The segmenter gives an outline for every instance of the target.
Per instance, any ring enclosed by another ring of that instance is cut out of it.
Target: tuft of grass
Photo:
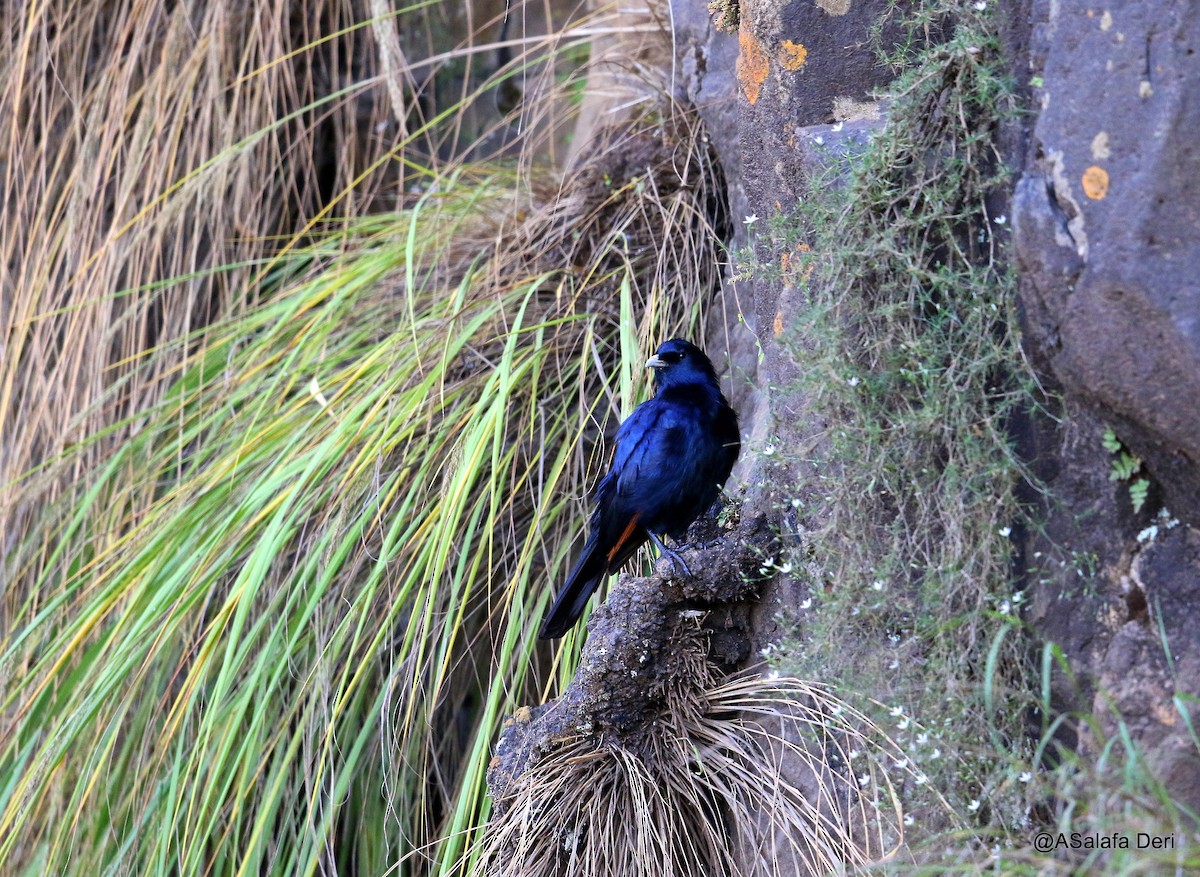
[[[572,119],[555,77],[568,65],[576,81],[587,73],[559,56],[586,44],[614,15],[604,8],[558,22],[530,4],[512,4],[508,64],[495,66],[498,21],[436,15],[429,0],[391,8],[374,0],[317,0],[297,15],[292,4],[266,0],[249,8],[219,0],[184,8],[158,2],[73,4],[52,0],[33,15],[15,5],[0,50],[7,76],[0,92],[0,165],[6,221],[0,235],[0,408],[0,578],[6,581],[0,631],[16,613],[25,583],[5,566],[7,551],[41,524],[40,508],[53,497],[71,497],[144,406],[155,404],[189,352],[203,345],[207,324],[251,306],[280,280],[274,258],[353,218],[406,205],[469,157],[519,154],[525,176]],[[86,441],[88,450],[37,495],[7,489],[16,479]],[[506,116],[497,112],[493,93],[519,76],[528,98]],[[462,61],[467,72],[452,100],[441,86],[447,66]],[[420,56],[422,27],[437,24],[431,57]]]
[[[323,0],[307,7],[312,21],[293,18],[286,2],[259,3],[253,15],[220,0],[197,7],[142,3],[46,3],[34,14],[14,4],[0,49],[7,74],[0,95],[5,223],[0,238],[0,275],[6,294],[0,306],[0,331],[5,339],[0,387],[0,485],[117,422],[130,422],[180,360],[157,357],[152,368],[139,364],[144,351],[183,339],[248,297],[269,240],[321,207],[319,138],[332,137],[353,142],[365,86],[341,92],[321,66],[324,50],[372,58],[362,45],[363,32],[339,30],[353,14],[351,2]],[[37,506],[13,504],[0,494],[0,530],[9,539],[37,521]],[[330,185],[341,187],[361,173],[361,152],[346,148]],[[77,455],[78,466],[56,492],[67,491],[97,460]],[[319,19],[335,24],[335,35],[321,40],[309,27]]]
[[[903,848],[904,818],[892,776],[904,775],[901,753],[880,729],[825,688],[794,679],[750,677],[717,680],[697,636],[691,652],[692,673],[679,676],[660,715],[637,742],[600,739],[583,729],[559,739],[529,768],[478,848],[472,873],[478,877],[554,875],[568,873],[597,877],[649,873],[673,877],[696,874],[780,875],[798,873],[867,873]]]
[[[699,286],[645,289],[627,260],[583,275],[498,269],[473,246],[469,216],[516,209],[496,187],[450,181],[404,215],[366,219],[285,262],[298,275],[245,314],[216,324],[161,402],[145,410],[98,472],[85,499],[60,512],[63,524],[51,557],[37,538],[15,556],[18,572],[42,568],[3,652],[4,666],[21,668],[6,684],[6,728],[0,743],[7,782],[0,803],[0,858],[10,870],[123,867],[139,873],[306,873],[320,867],[444,869],[483,810],[483,773],[498,718],[540,686],[534,624],[563,566],[582,511],[571,499],[586,482],[595,432],[610,422],[618,389],[596,365],[612,359],[611,343],[646,349],[694,308]],[[149,482],[155,499],[142,510],[135,499]],[[621,311],[652,315],[622,324]],[[374,843],[361,836],[365,824],[379,832]]]

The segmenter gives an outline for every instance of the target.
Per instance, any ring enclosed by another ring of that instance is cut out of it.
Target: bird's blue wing
[[[615,479],[615,500],[618,505],[633,504],[649,521],[657,517],[660,510],[677,502],[681,494],[691,493],[690,487],[696,480],[695,434],[700,426],[685,408],[656,399],[641,405],[622,425],[618,432],[611,473]]]

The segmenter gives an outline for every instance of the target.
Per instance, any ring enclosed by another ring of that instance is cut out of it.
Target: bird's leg
[[[668,557],[672,563],[682,569],[688,578],[692,577],[690,570],[680,554],[666,547],[660,539],[654,534],[648,532],[649,538],[657,548],[661,555]]]

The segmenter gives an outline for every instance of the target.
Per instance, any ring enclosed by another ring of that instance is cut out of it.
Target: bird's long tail
[[[575,564],[545,617],[539,633],[539,639],[557,639],[566,634],[581,616],[590,598],[607,572],[608,562],[594,542],[589,540],[582,555]]]

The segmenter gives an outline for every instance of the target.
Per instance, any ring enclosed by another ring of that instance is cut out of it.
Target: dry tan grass
[[[487,70],[504,5],[482,2],[466,8],[466,21],[440,4],[412,7],[402,28],[393,17],[371,20],[379,5],[365,0],[319,0],[299,6],[278,0],[247,5],[219,0],[182,6],[157,2],[53,2],[35,7],[11,1],[3,11],[8,25],[0,50],[0,165],[5,219],[0,232],[0,521],[5,555],[27,535],[38,512],[85,479],[106,450],[123,439],[189,351],[203,348],[205,326],[255,303],[271,257],[303,240],[314,222],[403,203],[412,180],[424,187],[464,155],[503,145],[494,107],[465,132],[460,118],[486,99],[504,71]],[[552,93],[554,66],[544,62],[548,46],[587,37],[562,35],[541,4],[513,4],[513,68],[525,67],[547,97],[518,108],[526,131],[539,135],[550,121],[561,127],[562,101]],[[32,489],[16,490],[15,481],[77,443],[108,432],[106,437]],[[448,64],[465,64],[462,95],[438,94]],[[7,589],[10,610],[22,600],[22,588]],[[422,46],[418,21],[439,37]],[[10,582],[18,575],[0,560],[0,577]],[[538,148],[535,136],[521,146],[530,155]]]
[[[697,647],[693,672],[680,678],[663,711],[634,746],[583,732],[560,740],[527,771],[480,843],[473,873],[477,877],[623,877],[634,873],[673,877],[707,874],[723,877],[794,877],[799,874],[864,874],[902,851],[904,818],[894,780],[906,779],[901,752],[871,721],[820,687],[794,679],[716,679]]]
[[[352,4],[338,0],[307,4],[307,17],[296,16],[291,3],[171,5],[156,2],[70,3],[61,0],[39,7],[7,3],[1,103],[4,220],[0,233],[0,323],[4,343],[0,401],[0,486],[83,439],[134,415],[157,396],[160,380],[179,359],[163,355],[141,368],[146,351],[187,337],[212,319],[253,297],[259,261],[274,248],[273,239],[319,208],[318,139],[331,136],[345,142],[331,185],[338,188],[358,175],[363,121],[386,118],[389,111],[361,87],[355,99],[300,111],[339,85],[319,61],[332,47],[316,43],[333,25],[349,23]],[[15,540],[28,513],[0,492],[0,531]],[[372,66],[366,31],[335,39],[341,52]],[[74,463],[78,477],[95,459],[85,454]],[[61,487],[52,487],[38,502],[50,501]]]

